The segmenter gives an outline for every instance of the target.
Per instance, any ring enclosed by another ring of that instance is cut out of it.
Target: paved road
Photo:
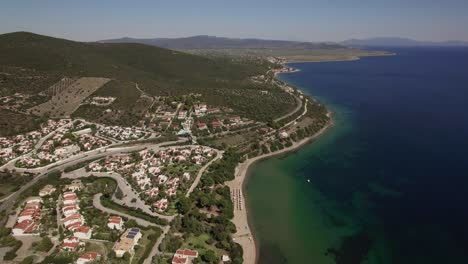
[[[170,216],[159,214],[150,210],[150,206],[149,206],[143,201],[135,190],[131,186],[119,173],[113,172],[86,172],[86,170],[82,168],[71,172],[65,173],[61,177],[64,178],[76,179],[93,175],[99,177],[109,177],[113,179],[117,182],[119,188],[121,189],[124,196],[121,200],[116,198],[114,193],[112,200],[119,204],[130,207],[135,207],[140,209],[144,212],[151,215],[171,221],[175,216]],[[135,202],[131,202],[134,198]]]
[[[119,147],[113,144],[105,147],[76,155],[53,164],[48,165],[40,168],[29,169],[13,167],[18,171],[29,172],[35,172],[39,174],[31,180],[21,187],[20,190],[6,198],[0,206],[0,211],[4,211],[12,205],[23,191],[29,188],[42,178],[52,171],[57,170],[62,170],[66,167],[98,158],[141,150],[146,148],[156,150],[164,148],[163,145],[182,142],[182,140],[171,142],[163,142],[159,144],[145,143],[129,146],[125,146]],[[139,225],[146,226],[158,226],[164,231],[158,239],[149,256],[143,263],[150,264],[154,256],[158,254],[163,254],[159,250],[159,246],[166,235],[170,231],[170,226],[160,226],[140,218],[129,215],[103,206],[100,200],[102,194],[96,194],[93,198],[93,205],[100,210],[111,214],[123,216],[136,221]],[[171,222],[177,215],[169,216],[161,215],[154,212],[139,198],[138,194],[133,191],[131,187],[122,176],[115,172],[113,173],[92,173],[97,176],[106,176],[114,178],[123,192],[128,195],[124,199],[124,204],[136,197],[136,203],[128,203],[138,208],[151,215],[163,218]],[[211,164],[222,157],[222,152],[216,150],[217,156],[200,169],[193,183],[187,192],[186,197],[189,197],[199,183],[202,175]],[[74,178],[85,176],[79,170],[76,172],[72,172],[64,174],[65,177]]]
[[[42,146],[45,141],[55,134],[60,129],[65,128],[72,125],[73,123],[74,122],[70,122],[56,129],[40,139],[39,140],[35,145],[33,151],[35,152]]]
[[[34,172],[39,174],[33,178],[33,179],[21,187],[18,191],[11,195],[0,204],[0,212],[5,210],[14,204],[14,203],[21,193],[32,186],[38,181],[43,178],[52,171],[59,170],[63,170],[65,167],[74,165],[82,162],[104,157],[106,156],[126,153],[139,150],[146,148],[156,148],[160,145],[175,143],[179,143],[184,140],[178,140],[171,142],[163,142],[158,144],[148,143],[144,143],[133,146],[121,147],[107,146],[102,149],[98,149],[76,155],[69,158],[47,166],[33,169],[17,168],[13,168],[17,171],[22,172]]]
[[[140,218],[135,217],[109,208],[105,207],[101,204],[101,200],[102,193],[100,193],[93,196],[93,206],[99,210],[106,212],[113,215],[117,215],[125,217],[135,220],[138,224],[146,227],[151,226],[155,226],[159,227],[163,229],[164,227],[145,220]]]
[[[293,94],[291,94],[295,97],[297,104],[296,108],[292,111],[278,118],[274,119],[274,122],[277,122],[290,116],[294,114],[301,109],[303,103],[301,99],[295,95]]]

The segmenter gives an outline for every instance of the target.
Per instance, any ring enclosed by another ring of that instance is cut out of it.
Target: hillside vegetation
[[[120,81],[109,83],[135,83],[144,91],[151,95],[164,96],[174,96],[190,94],[201,94],[204,101],[211,105],[219,105],[231,108],[238,113],[254,119],[267,121],[283,114],[294,107],[294,100],[286,93],[268,84],[256,83],[248,81],[252,76],[262,75],[273,65],[263,60],[232,59],[227,57],[206,57],[135,43],[83,43],[23,32],[17,32],[0,35],[0,95],[7,95],[17,92],[33,94],[43,91],[64,77],[74,78],[81,77],[102,77]],[[270,90],[269,96],[261,96],[263,90]],[[249,94],[248,99],[242,94]]]

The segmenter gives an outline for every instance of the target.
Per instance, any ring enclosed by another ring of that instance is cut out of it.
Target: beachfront
[[[255,239],[248,220],[248,207],[246,203],[246,200],[243,194],[246,180],[250,166],[259,161],[270,157],[284,154],[296,150],[302,146],[311,142],[320,136],[329,128],[333,125],[333,120],[331,119],[326,125],[314,135],[297,142],[293,143],[293,145],[284,149],[248,159],[236,167],[235,176],[235,180],[225,183],[231,190],[231,195],[234,205],[234,218],[232,220],[236,227],[237,232],[234,234],[233,239],[242,246],[243,250],[244,264],[255,264],[258,260],[258,243]],[[331,116],[330,111],[327,116]]]

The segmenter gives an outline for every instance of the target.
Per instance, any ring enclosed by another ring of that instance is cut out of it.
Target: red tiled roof
[[[113,223],[120,224],[122,220],[117,218],[109,218],[108,223]]]
[[[16,229],[27,230],[25,229],[33,223],[33,221],[31,220],[25,220],[21,222],[16,224],[14,227]]]
[[[74,242],[72,243],[62,243],[60,246],[61,249],[65,249],[68,248],[73,249],[73,250],[77,248],[79,244],[78,242]]]
[[[77,228],[73,231],[75,232],[79,232],[87,234],[91,229],[90,227],[85,226],[81,226]]]
[[[27,227],[24,231],[24,233],[29,233],[35,230],[37,226],[36,223],[33,222],[32,224]]]
[[[198,256],[198,252],[194,250],[190,250],[186,249],[184,251],[184,255],[194,257]]]
[[[198,256],[198,251],[194,250],[184,249],[178,249],[176,252],[176,254],[182,255],[190,257],[194,257]]]
[[[175,257],[172,259],[172,263],[175,264],[182,264],[186,263],[187,258],[181,258]]]
[[[79,258],[89,260],[95,260],[97,258],[99,254],[96,252],[88,251],[90,252],[85,252],[80,255]]]
[[[69,216],[63,219],[64,222],[71,220],[77,219],[81,219],[82,215],[81,217],[81,214],[77,213],[74,214]]]
[[[81,225],[82,227],[82,223],[80,222],[76,222],[72,224],[71,224],[65,227],[68,229],[74,230],[80,227]]]

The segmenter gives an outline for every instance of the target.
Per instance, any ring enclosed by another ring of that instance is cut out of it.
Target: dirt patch
[[[39,105],[29,109],[29,112],[36,115],[41,116],[47,113],[50,117],[55,118],[69,117],[79,106],[81,102],[105,84],[111,80],[107,78],[84,77],[77,80],[69,79],[64,79],[57,83],[46,91],[53,96],[51,99],[45,103]]]

